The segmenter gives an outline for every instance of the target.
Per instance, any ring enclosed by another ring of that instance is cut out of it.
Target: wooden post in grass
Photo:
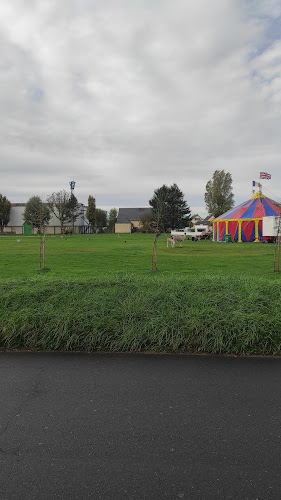
[[[41,269],[41,268],[45,269],[45,227],[43,223],[42,211],[42,207],[41,205],[40,214],[40,226],[39,230],[40,238],[40,271]],[[43,237],[42,235],[43,233]]]
[[[281,216],[279,216],[277,229],[277,233],[275,246],[274,253],[274,272],[280,272],[280,252],[281,232]]]
[[[44,232],[43,237],[42,245],[43,255],[43,269],[45,269],[45,234]]]
[[[164,211],[165,203],[165,199],[162,196],[158,197],[155,209],[153,215],[154,222],[155,234],[153,245],[152,260],[152,266],[151,270],[153,271],[157,271],[157,241],[161,234],[162,219]]]
[[[277,250],[278,255],[277,262],[278,262],[277,267],[278,273],[280,270],[280,235],[279,233],[278,240],[278,252]]]
[[[160,235],[160,233],[158,230],[155,235],[153,247],[152,260],[152,271],[157,271],[157,240]]]
[[[274,259],[274,272],[280,272],[280,240],[281,238],[279,234],[277,237],[277,239],[275,244]]]
[[[45,269],[45,234],[43,234],[43,238],[41,239],[40,240],[40,257],[39,266],[40,270],[43,269]]]

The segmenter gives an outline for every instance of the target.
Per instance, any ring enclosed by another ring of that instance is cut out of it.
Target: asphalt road
[[[0,496],[1,500],[31,500],[52,499],[75,500],[93,499],[110,500],[211,499],[260,500],[281,499],[281,359],[128,354],[0,353]]]

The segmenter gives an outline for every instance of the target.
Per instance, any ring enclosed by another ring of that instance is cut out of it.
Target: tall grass
[[[38,276],[23,282],[8,280],[2,287],[0,298],[0,348],[25,348],[51,350],[167,351],[246,354],[281,354],[281,320],[280,311],[281,281],[263,277],[210,273],[195,276],[164,274],[155,275],[121,274],[99,276],[88,281],[52,279]]]

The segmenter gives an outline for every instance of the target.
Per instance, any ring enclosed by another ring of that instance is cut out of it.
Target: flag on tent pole
[[[269,174],[265,172],[260,172],[260,179],[271,179],[271,174]]]
[[[253,187],[258,186],[256,187],[261,187],[261,184],[260,183],[256,181],[252,181],[252,183]]]

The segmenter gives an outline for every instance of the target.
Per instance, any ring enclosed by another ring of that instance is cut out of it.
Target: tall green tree
[[[141,232],[146,233],[154,233],[156,228],[155,219],[152,212],[149,213],[145,213],[141,218],[141,223],[140,228]]]
[[[161,232],[165,232],[170,229],[178,229],[187,226],[191,218],[190,208],[184,198],[184,194],[175,183],[171,186],[164,185],[154,191],[154,194],[152,198],[149,202],[152,208],[152,211],[156,227]]]
[[[71,193],[70,193],[63,190],[52,194],[47,200],[48,205],[51,211],[54,215],[60,222],[61,227],[61,231],[63,234],[63,228],[65,224],[73,224],[79,215],[79,205],[75,196]]]
[[[101,209],[96,208],[96,228],[98,231],[99,232],[103,232],[103,230],[107,225],[107,212]]]
[[[115,224],[117,221],[117,210],[116,208],[112,208],[111,210],[110,208],[108,219],[108,227],[111,233],[115,231]]]
[[[46,225],[48,225],[51,216],[49,208],[47,204],[43,202],[39,196],[33,196],[27,201],[23,215],[23,219],[32,227],[37,229],[39,233],[43,233]]]
[[[0,194],[0,228],[1,234],[3,234],[4,228],[9,222],[10,221],[11,203],[4,195]]]
[[[232,177],[230,173],[225,173],[224,170],[216,170],[213,175],[212,179],[208,181],[204,198],[209,215],[216,217],[231,209],[234,205],[234,196],[232,192]]]
[[[88,201],[88,205],[86,213],[86,217],[88,220],[92,228],[92,230],[95,230],[96,220],[96,201],[94,197],[90,195],[89,194]]]
[[[73,193],[74,192],[71,192],[69,200],[69,205],[71,222],[72,224],[73,232],[74,234],[74,225],[75,221],[81,213],[80,204],[79,204],[77,199]]]

